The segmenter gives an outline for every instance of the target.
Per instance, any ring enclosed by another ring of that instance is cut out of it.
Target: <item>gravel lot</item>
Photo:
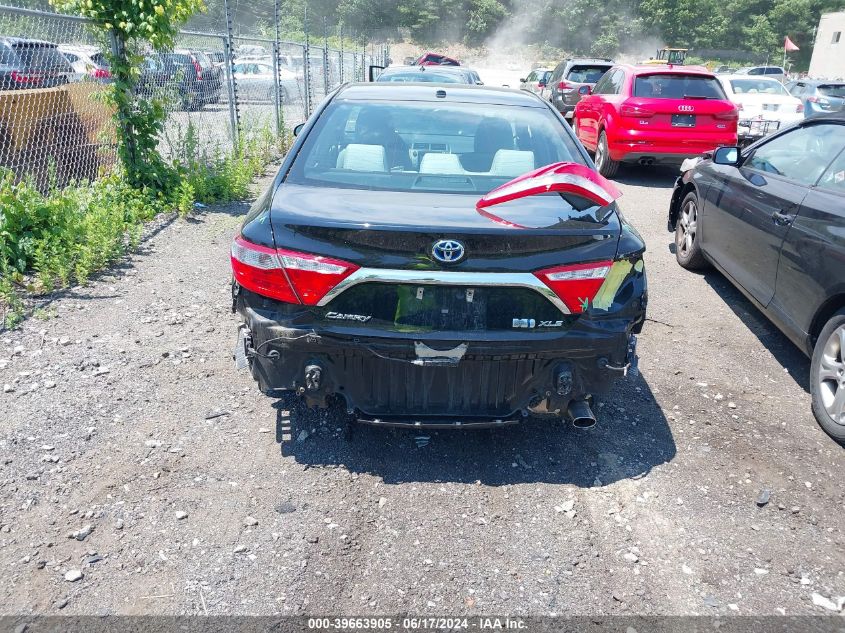
[[[674,261],[664,223],[673,177],[672,172],[620,170],[623,209],[649,244],[650,318],[640,339],[641,377],[620,383],[597,410],[600,424],[588,431],[538,422],[492,431],[418,433],[360,427],[348,441],[334,421],[290,419],[231,363],[236,320],[230,312],[228,246],[247,204],[211,208],[187,221],[162,218],[136,255],[92,284],[57,297],[18,330],[0,336],[0,451],[0,601],[4,613],[145,614],[507,613],[512,614],[833,614],[845,597],[844,451],[818,428],[810,412],[806,359],[719,275],[684,273]],[[756,505],[762,490],[772,491],[767,505]]]

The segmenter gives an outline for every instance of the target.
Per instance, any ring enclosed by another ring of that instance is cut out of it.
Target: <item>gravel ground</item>
[[[845,452],[818,428],[810,412],[806,359],[719,275],[685,273],[675,264],[664,222],[673,176],[669,171],[622,170],[623,209],[649,243],[650,318],[640,339],[641,376],[621,382],[597,410],[600,424],[588,431],[539,422],[493,431],[396,432],[361,426],[346,440],[335,421],[293,419],[256,390],[247,372],[235,372],[231,358],[236,322],[230,311],[228,246],[247,204],[211,208],[187,221],[164,218],[153,227],[140,252],[94,283],[58,296],[18,330],[0,336],[0,450],[0,602],[4,613],[144,614],[483,613],[536,614],[833,614],[845,597],[845,552],[843,530]],[[767,505],[756,504],[762,490],[771,491]]]

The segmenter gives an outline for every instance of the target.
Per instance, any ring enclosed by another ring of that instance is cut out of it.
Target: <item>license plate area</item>
[[[695,127],[696,123],[696,116],[691,114],[673,114],[671,120],[671,125],[674,127],[682,127],[686,128]]]
[[[365,283],[350,288],[319,310],[324,321],[336,324],[384,328],[409,332],[446,330],[451,331],[493,331],[566,330],[577,317],[564,315],[541,294],[531,289],[518,287],[479,287]]]

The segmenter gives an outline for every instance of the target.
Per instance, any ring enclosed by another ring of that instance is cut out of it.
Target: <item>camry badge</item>
[[[465,257],[465,247],[460,241],[446,239],[435,242],[432,248],[432,256],[438,261],[444,263],[456,263]]]

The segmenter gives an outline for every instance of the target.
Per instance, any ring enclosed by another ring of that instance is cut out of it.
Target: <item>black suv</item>
[[[221,67],[215,65],[204,52],[178,49],[172,52],[155,54],[146,58],[138,82],[137,91],[144,96],[163,93],[170,89],[175,89],[181,108],[185,110],[197,110],[208,104],[217,103],[220,99],[223,71]]]
[[[636,367],[636,338],[645,317],[646,281],[643,260],[644,242],[616,208],[617,189],[597,173],[581,144],[549,103],[528,92],[466,85],[375,82],[347,85],[332,94],[302,128],[271,186],[252,208],[231,245],[234,307],[241,323],[236,354],[240,367],[249,366],[263,393],[288,400],[287,406],[338,407],[352,419],[375,424],[472,426],[505,424],[531,416],[571,419],[574,425],[591,426],[590,398]]]
[[[56,44],[38,40],[10,37],[0,37],[0,90],[40,88],[50,88],[68,83],[68,78],[75,71],[64,56],[59,52]]]
[[[565,60],[558,64],[547,81],[548,99],[567,120],[571,121],[576,106],[582,97],[588,94],[603,75],[614,65],[614,61],[604,58],[599,59],[589,58],[575,58]]]

